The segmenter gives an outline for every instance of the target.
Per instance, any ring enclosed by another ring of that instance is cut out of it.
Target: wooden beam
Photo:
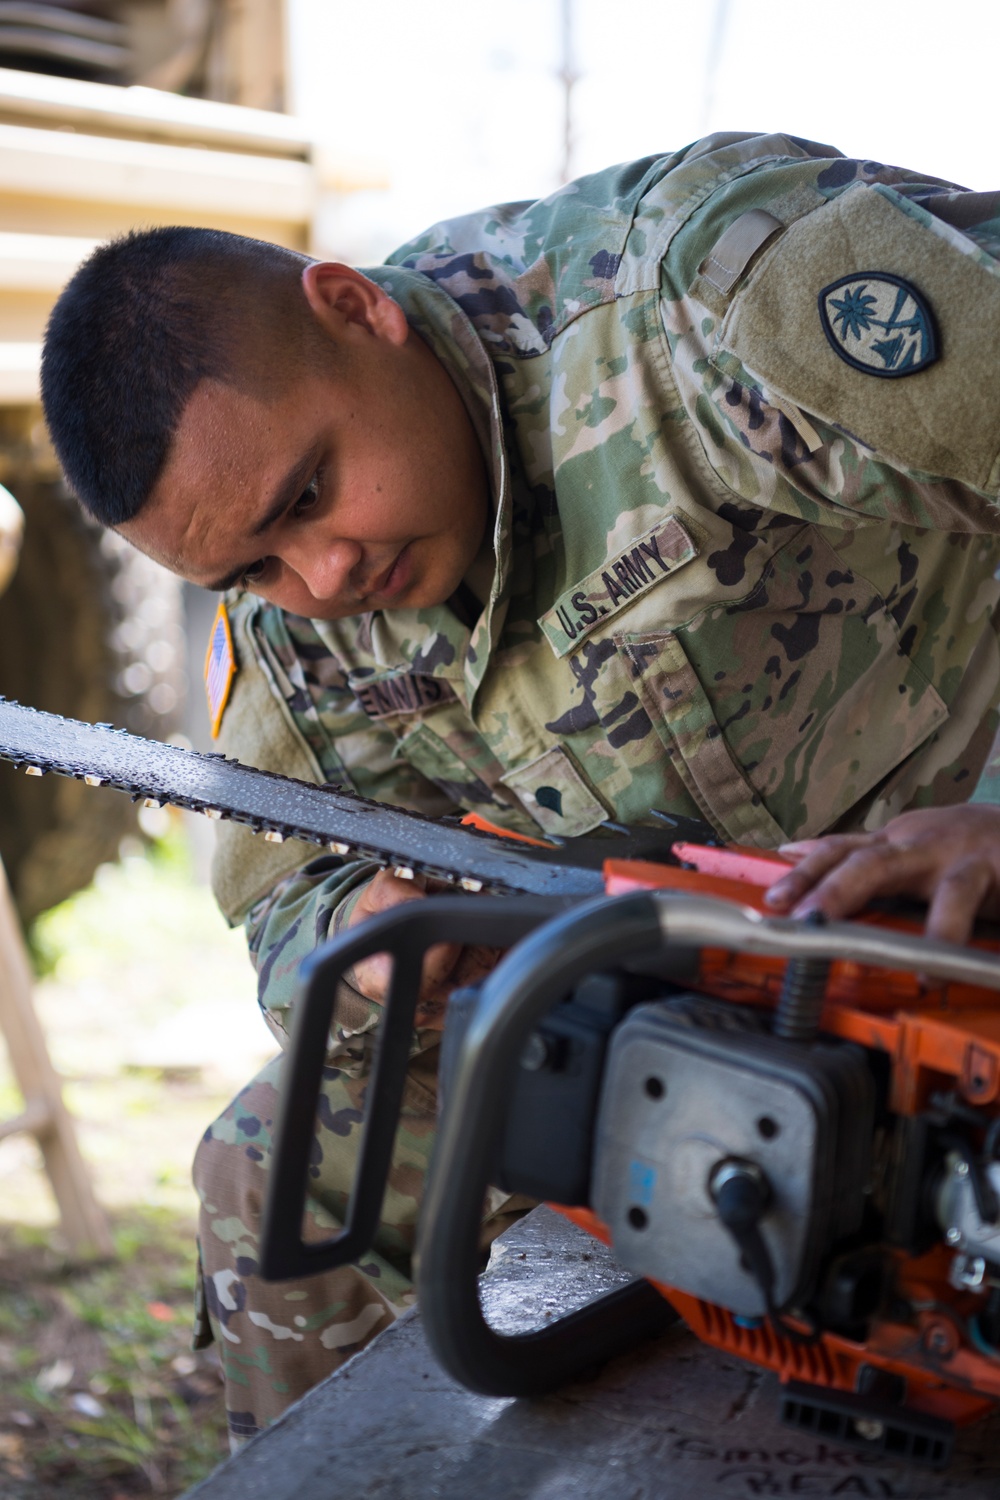
[[[117,203],[139,208],[150,204],[174,210],[206,210],[222,215],[259,215],[263,204],[268,218],[279,222],[308,223],[313,213],[315,188],[312,169],[306,162],[278,157],[37,129],[13,124],[0,124],[0,194]]]
[[[34,1008],[30,964],[4,870],[0,864],[0,1027],[6,1039],[13,1071],[26,1102],[25,1112],[7,1127],[29,1128],[37,1137],[59,1209],[65,1236],[74,1253],[114,1254],[114,1247],[106,1217],[95,1199],[87,1167],[79,1151],[73,1122],[63,1102],[61,1083],[49,1056],[44,1034]]]

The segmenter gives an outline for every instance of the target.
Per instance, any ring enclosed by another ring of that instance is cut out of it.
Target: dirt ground
[[[205,886],[196,880],[182,826],[175,821],[151,854],[135,845],[119,865],[102,868],[93,887],[40,921],[31,937],[40,975],[35,999],[101,1203],[110,1214],[117,1252],[114,1261],[72,1266],[65,1257],[55,1205],[33,1140],[14,1136],[0,1144],[0,1488],[5,1500],[124,1500],[139,1495],[178,1496],[227,1454],[218,1365],[214,1349],[195,1355],[190,1349],[196,1202],[189,1176],[191,1157],[204,1126],[276,1048],[257,1011],[254,980],[240,932],[228,932]],[[0,1120],[23,1106],[0,1043]]]

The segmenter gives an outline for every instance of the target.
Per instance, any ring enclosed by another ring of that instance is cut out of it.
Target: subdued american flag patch
[[[218,737],[222,718],[228,699],[232,682],[237,670],[229,620],[224,600],[220,600],[212,628],[205,660],[204,675],[209,717],[213,739]]]

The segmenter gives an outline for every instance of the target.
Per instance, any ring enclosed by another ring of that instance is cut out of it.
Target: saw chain
[[[461,826],[460,817],[437,819],[368,799],[337,784],[317,785],[247,766],[220,753],[203,753],[142,738],[107,724],[89,724],[36,710],[0,698],[0,756],[34,776],[52,773],[119,790],[150,807],[170,805],[243,825],[272,843],[296,838],[338,855],[372,862],[408,879],[422,874],[470,892],[553,895],[583,899],[603,891],[602,866],[608,857],[677,863],[670,850],[674,841],[713,842],[714,832],[700,820],[651,811],[652,826],[627,827],[609,820],[589,836],[566,839],[546,837],[550,847],[539,847]]]

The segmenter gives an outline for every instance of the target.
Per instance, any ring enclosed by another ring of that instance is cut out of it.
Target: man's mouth
[[[366,594],[366,599],[378,599],[382,601],[390,601],[406,590],[410,581],[412,572],[412,557],[409,542],[397,555],[389,567],[374,579]]]

